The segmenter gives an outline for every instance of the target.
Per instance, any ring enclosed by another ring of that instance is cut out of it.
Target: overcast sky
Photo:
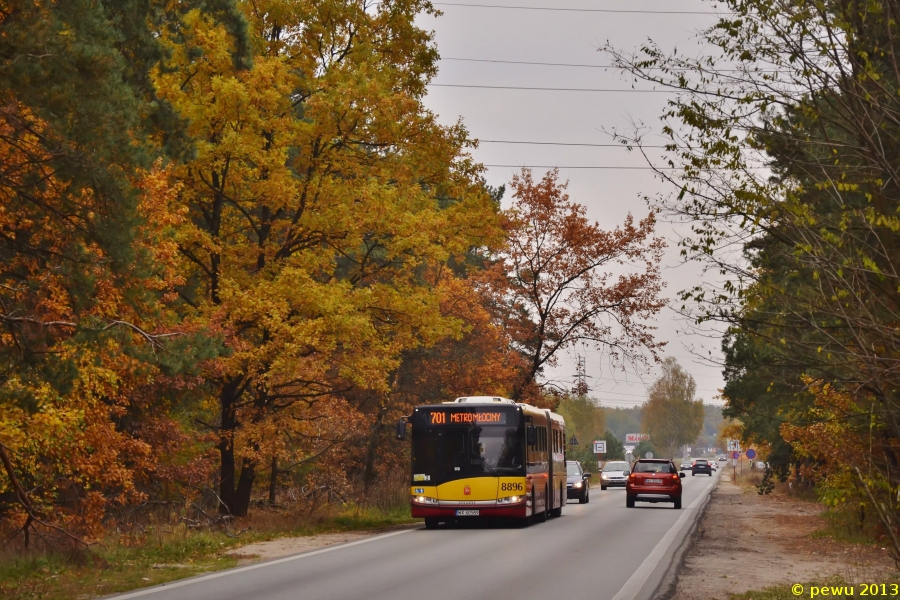
[[[693,55],[699,52],[697,32],[715,23],[714,6],[705,0],[459,0],[464,6],[435,2],[443,17],[420,17],[420,26],[434,31],[441,60],[439,73],[425,103],[446,125],[461,119],[473,137],[483,141],[473,156],[488,167],[487,180],[493,187],[508,183],[519,166],[559,166],[562,180],[568,179],[571,198],[587,207],[589,217],[609,229],[622,222],[630,211],[637,218],[645,217],[649,209],[641,197],[670,191],[650,171],[617,167],[646,167],[643,157],[619,147],[564,146],[498,143],[485,140],[595,144],[611,144],[610,130],[632,131],[632,123],[642,123],[656,133],[668,94],[631,91],[631,81],[614,69],[559,65],[605,65],[609,59],[596,50],[607,42],[623,50],[636,49],[649,38],[662,47]],[[559,366],[546,375],[566,387],[573,385],[577,352],[585,356],[591,394],[606,406],[632,406],[644,402],[648,386],[660,371],[652,366],[648,374],[613,370],[599,353],[589,348],[579,348],[562,357]],[[658,317],[658,338],[669,342],[663,354],[674,357],[696,378],[699,396],[710,403],[723,385],[720,368],[697,359],[694,354],[720,356],[720,340],[687,333],[691,328],[668,308]],[[668,299],[699,281],[700,271],[696,264],[680,265],[677,247],[678,230],[672,225],[660,222],[657,233],[670,241],[664,272]],[[442,87],[448,85],[572,88],[627,90],[622,92],[592,92]],[[479,61],[513,61],[557,64],[553,66]],[[513,9],[483,7],[488,4],[520,7]],[[534,168],[538,180],[548,168]],[[523,7],[557,9],[534,11]],[[596,12],[601,10],[650,12]]]

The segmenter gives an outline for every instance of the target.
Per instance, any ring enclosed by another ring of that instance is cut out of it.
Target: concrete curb
[[[670,565],[659,584],[650,597],[654,600],[674,600],[680,574],[684,566],[687,554],[695,545],[701,536],[700,525],[704,517],[710,502],[721,480],[718,477],[715,486],[707,495],[699,510],[698,514],[691,526],[690,530],[674,554],[673,559]]]

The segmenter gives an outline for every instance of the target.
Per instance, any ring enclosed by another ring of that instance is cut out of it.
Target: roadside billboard
[[[642,441],[649,440],[650,438],[649,434],[643,433],[626,433],[625,444],[638,444]]]

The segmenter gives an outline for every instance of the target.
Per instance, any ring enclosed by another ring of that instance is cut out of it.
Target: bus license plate
[[[648,479],[645,481],[649,484],[661,484],[663,480],[659,479]]]
[[[480,512],[479,510],[457,510],[456,512],[456,516],[479,516]]]

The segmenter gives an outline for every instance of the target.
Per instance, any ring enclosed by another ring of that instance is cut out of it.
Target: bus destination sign
[[[489,410],[474,410],[470,408],[468,409],[451,409],[431,410],[426,417],[426,423],[431,426],[452,425],[466,425],[470,424],[487,425],[505,425],[507,422],[507,412],[503,411]]]

